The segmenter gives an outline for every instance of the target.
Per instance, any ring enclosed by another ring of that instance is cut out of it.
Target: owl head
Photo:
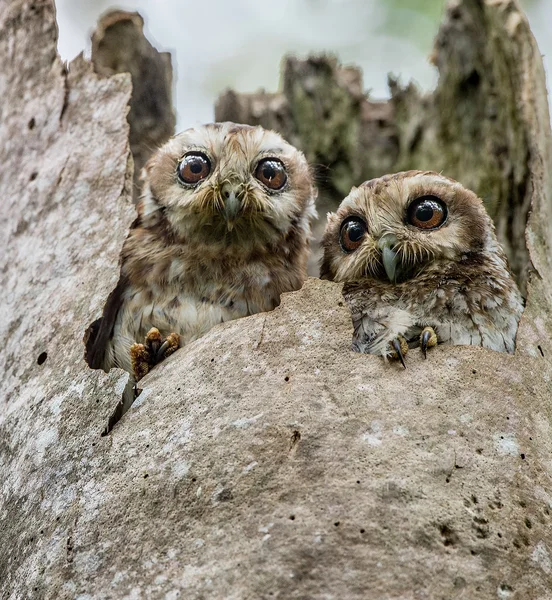
[[[459,262],[474,256],[486,249],[502,256],[502,252],[496,240],[492,222],[479,198],[456,181],[433,172],[409,171],[386,176],[366,182],[356,188],[343,200],[336,213],[330,213],[323,240],[324,254],[321,269],[321,277],[338,281],[348,281],[365,278],[371,278],[398,283],[413,279],[429,264]]]
[[[307,162],[303,154],[274,132],[255,127],[230,123],[215,123],[189,129],[175,136],[156,152],[146,165],[142,173],[143,191],[138,207],[142,220],[161,212],[177,236],[186,239],[201,237],[205,243],[211,240],[239,240],[246,244],[280,238],[293,228],[300,230],[308,237],[310,233],[310,220],[316,216],[314,205],[316,192]]]

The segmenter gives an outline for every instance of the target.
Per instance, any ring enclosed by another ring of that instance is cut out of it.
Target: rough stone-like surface
[[[0,7],[0,89],[3,98],[0,138],[2,165],[0,214],[7,234],[0,239],[2,303],[0,371],[0,597],[12,600],[195,598],[418,600],[465,599],[548,600],[552,586],[552,382],[551,135],[542,64],[524,17],[509,10],[507,0],[488,0],[484,5],[496,26],[512,32],[512,73],[522,99],[515,116],[526,134],[532,209],[527,232],[528,250],[535,269],[530,278],[528,304],[520,328],[516,356],[500,354],[474,347],[437,347],[425,362],[417,352],[409,354],[408,369],[349,351],[352,329],[339,285],[310,279],[301,291],[286,296],[277,310],[222,325],[175,354],[143,380],[140,398],[108,436],[100,435],[125,383],[126,375],[89,371],[82,359],[81,332],[98,313],[118,274],[117,257],[130,220],[131,180],[126,112],[130,91],[128,77],[99,79],[81,58],[65,74],[56,53],[53,7],[50,1],[15,0]]]
[[[132,216],[131,199],[132,164],[128,144],[127,105],[130,95],[130,78],[126,75],[100,80],[81,57],[70,63],[68,73],[57,54],[54,6],[51,1],[19,0],[0,5],[0,162],[0,218],[2,222],[0,286],[2,290],[0,333],[0,473],[0,597],[4,599],[59,598],[73,559],[72,530],[81,512],[86,472],[99,468],[90,452],[114,402],[122,373],[106,375],[90,371],[83,362],[82,336],[87,323],[99,315],[103,302],[117,279],[118,254]]]
[[[542,357],[506,356],[476,348],[439,347],[426,361],[412,352],[408,369],[349,351],[352,327],[338,285],[311,279],[300,292],[288,295],[274,312],[227,324],[194,343],[144,380],[139,404],[115,430],[105,461],[114,471],[104,474],[103,485],[127,489],[118,506],[112,500],[100,509],[106,529],[99,535],[107,546],[122,538],[132,568],[152,584],[143,591],[159,597],[179,590],[183,597],[280,598],[449,598],[545,598],[552,583],[552,480],[549,459],[552,450],[549,365]],[[147,531],[124,520],[141,486],[140,512],[151,519]],[[121,575],[112,597],[122,596],[128,588]],[[183,572],[162,580],[175,564],[186,565]]]
[[[132,93],[128,118],[130,129],[130,144],[135,166],[133,195],[136,200],[140,193],[140,175],[142,168],[152,153],[173,135],[176,122],[176,116],[172,104],[172,93],[173,73],[170,53],[157,51],[146,38],[143,31],[144,22],[140,14],[118,10],[113,10],[103,14],[92,37],[92,61],[96,72],[104,76],[111,76],[117,73],[130,73],[132,81]]]

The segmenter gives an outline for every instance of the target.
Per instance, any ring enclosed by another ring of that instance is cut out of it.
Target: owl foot
[[[438,338],[433,328],[429,327],[425,327],[420,336],[420,345],[424,358],[427,358],[427,349],[431,348],[436,346],[438,342]]]
[[[404,358],[408,351],[408,344],[405,338],[401,336],[399,336],[389,343],[389,352],[388,356],[393,359],[399,360],[406,370],[406,364]]]
[[[146,335],[144,344],[136,343],[132,345],[130,349],[131,363],[134,374],[137,381],[144,377],[154,366],[175,352],[180,347],[180,339],[178,334],[174,333],[169,334],[163,341],[162,335],[156,327],[150,329]]]

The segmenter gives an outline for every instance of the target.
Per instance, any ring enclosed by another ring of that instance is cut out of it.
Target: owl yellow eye
[[[350,253],[356,250],[360,246],[367,231],[366,223],[358,217],[351,217],[342,222],[340,233],[340,243],[342,248],[346,253]]]
[[[434,196],[424,196],[412,202],[408,208],[408,222],[419,229],[428,230],[436,229],[442,226],[446,221],[448,213],[446,204],[441,200]]]
[[[287,176],[285,168],[282,162],[275,158],[265,158],[258,162],[254,175],[262,184],[272,190],[280,190],[285,184],[287,180]]]
[[[205,154],[198,152],[190,152],[184,156],[178,165],[177,170],[178,176],[181,181],[186,184],[191,185],[197,184],[206,178],[209,174],[211,170],[211,163]]]

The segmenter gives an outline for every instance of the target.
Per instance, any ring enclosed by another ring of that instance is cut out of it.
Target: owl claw
[[[425,327],[420,336],[420,344],[423,355],[426,360],[427,356],[427,349],[433,347],[437,345],[438,339],[436,334],[432,327]]]
[[[179,335],[175,333],[171,333],[165,340],[157,352],[156,355],[157,362],[160,362],[175,352],[180,346],[180,340]]]
[[[135,343],[130,347],[131,364],[136,381],[142,379],[153,367],[176,351],[180,345],[180,338],[178,334],[172,333],[163,340],[162,336],[157,328],[151,328],[146,335],[144,344]]]
[[[408,351],[408,344],[405,339],[401,335],[393,340],[390,344],[391,348],[391,352],[390,357],[400,360],[402,366],[406,369],[406,365],[404,357]]]

